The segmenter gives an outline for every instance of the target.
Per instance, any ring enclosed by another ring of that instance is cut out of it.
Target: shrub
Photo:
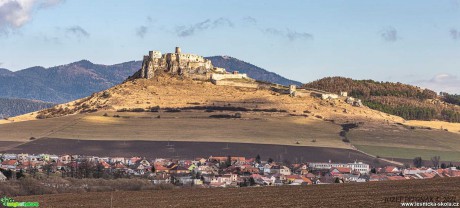
[[[45,119],[48,117],[44,114],[41,113],[37,115],[36,118],[39,119]]]
[[[107,98],[111,97],[111,93],[107,91],[104,91],[102,95],[102,98]]]

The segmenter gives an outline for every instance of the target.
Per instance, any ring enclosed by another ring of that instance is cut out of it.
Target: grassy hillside
[[[441,97],[438,97],[434,91],[400,83],[382,82],[378,82],[371,80],[353,80],[348,78],[338,77],[328,77],[303,85],[308,88],[314,88],[336,93],[340,93],[341,91],[348,92],[348,95],[363,100],[363,104],[373,109],[394,115],[400,116],[409,120],[439,120],[453,122],[460,122],[460,106],[451,104],[444,103]]]

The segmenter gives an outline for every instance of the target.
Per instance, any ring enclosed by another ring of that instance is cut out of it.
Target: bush
[[[104,117],[108,117],[108,114],[106,113],[103,114]]]
[[[107,98],[111,97],[111,93],[107,91],[104,91],[102,95],[102,98]]]
[[[38,119],[45,119],[48,117],[45,115],[40,113],[41,114],[39,114],[35,117]]]

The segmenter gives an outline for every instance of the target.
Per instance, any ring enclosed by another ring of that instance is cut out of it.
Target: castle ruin
[[[224,74],[226,73],[225,69],[216,67],[213,66],[210,60],[205,59],[204,57],[193,54],[188,54],[182,53],[180,47],[176,47],[174,53],[169,53],[163,54],[159,51],[149,51],[149,54],[143,58],[142,68],[131,77],[134,78],[143,78],[150,79],[155,77],[155,74],[163,72],[175,75],[187,76],[191,76],[195,78],[209,79],[212,73],[219,73]]]

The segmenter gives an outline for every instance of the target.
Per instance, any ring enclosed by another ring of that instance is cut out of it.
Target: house
[[[196,164],[190,163],[190,165],[186,165],[185,168],[186,168],[190,171],[192,171],[196,169],[197,168],[199,167],[195,165]]]
[[[363,174],[368,174],[370,172],[370,168],[369,164],[367,164],[360,162],[355,162],[353,163],[348,163],[347,166],[348,167],[352,170],[350,171],[355,171],[360,173]]]
[[[59,156],[55,155],[49,155],[49,160],[53,162],[57,162],[59,160]]]
[[[179,176],[181,175],[173,175],[175,176],[170,176],[172,177],[172,181],[174,184],[183,185],[193,185],[194,179],[187,175]]]
[[[109,169],[110,168],[110,164],[108,164],[105,160],[101,160],[100,162],[99,160],[99,164],[105,169]]]
[[[155,184],[167,184],[171,183],[171,176],[168,174],[157,174],[159,175],[155,175],[152,181]]]
[[[69,155],[63,155],[59,157],[59,159],[62,163],[67,164],[71,162],[72,161],[72,157]]]
[[[343,174],[342,177],[345,182],[357,182],[360,176],[361,175],[355,174]]]
[[[348,167],[347,164],[338,163],[334,163],[328,162],[330,163],[325,163],[319,162],[321,163],[310,163],[308,164],[309,168],[313,169],[314,170],[328,170],[332,168],[333,167]]]
[[[375,174],[373,174],[369,176],[369,181],[384,181],[388,180],[387,176],[383,175]]]
[[[155,169],[155,173],[169,173],[169,168],[162,166],[163,165],[154,164]]]
[[[29,155],[27,158],[27,160],[32,162],[36,162],[41,160],[41,157],[36,155]]]
[[[407,168],[409,169],[405,169],[403,172],[404,175],[414,175],[422,173],[430,173],[434,171],[433,169],[429,168]]]
[[[346,167],[332,167],[329,172],[332,173],[330,174],[335,176],[339,175],[344,174],[349,174],[351,173],[351,169]]]
[[[134,165],[139,161],[143,159],[139,157],[133,157],[131,158],[127,161],[129,166],[132,165]]]
[[[3,154],[2,157],[3,160],[17,160],[17,154]]]
[[[4,182],[8,179],[7,178],[1,171],[0,173],[0,182]]]
[[[280,174],[285,175],[291,175],[291,171],[288,167],[284,166],[282,166],[279,171]]]
[[[401,173],[400,172],[400,171],[397,167],[393,166],[387,166],[383,168],[380,171],[380,173],[395,174]]]
[[[123,163],[119,162],[113,165],[113,167],[114,169],[119,170],[124,170],[128,169]]]
[[[112,164],[118,163],[122,163],[124,164],[126,163],[125,158],[121,157],[111,157],[109,162]]]
[[[365,174],[361,174],[363,175],[360,175],[358,179],[357,178],[356,182],[368,182],[370,178],[369,175]]]
[[[8,169],[12,170],[16,169],[17,165],[19,164],[17,160],[6,160],[2,162],[0,166],[0,167],[4,169]]]
[[[18,154],[17,157],[18,162],[22,162],[21,163],[28,161],[28,159],[29,155],[27,154],[21,153],[23,154]]]
[[[184,167],[175,165],[173,167],[169,169],[169,173],[174,174],[186,174],[190,173],[190,170]]]

